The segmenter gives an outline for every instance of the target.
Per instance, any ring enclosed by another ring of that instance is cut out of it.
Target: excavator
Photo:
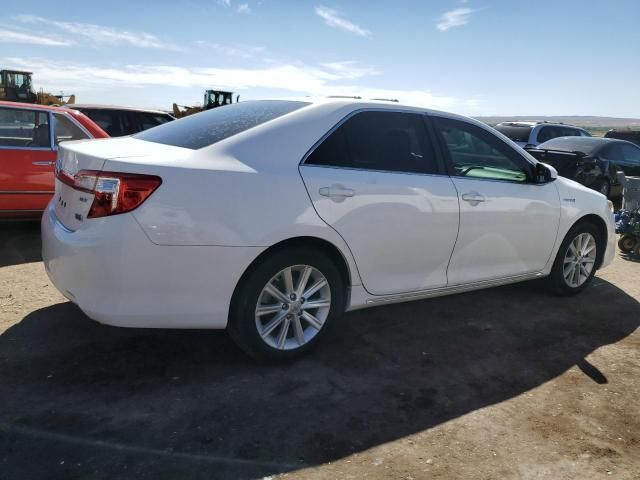
[[[61,91],[59,96],[46,92],[41,89],[36,93],[33,88],[32,79],[32,72],[13,70],[0,70],[0,100],[56,106],[75,103],[75,95],[63,95]]]
[[[176,118],[180,118],[204,111],[233,103],[233,92],[217,90],[206,90],[204,94],[204,101],[202,106],[185,106],[174,103],[173,106],[173,114]],[[240,96],[236,95],[236,104],[239,100]]]

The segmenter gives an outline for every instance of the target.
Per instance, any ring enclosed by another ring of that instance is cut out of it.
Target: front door
[[[321,218],[342,236],[351,250],[365,288],[370,294],[379,295],[409,292],[447,286],[446,270],[458,232],[459,211],[457,194],[451,179],[442,174],[434,153],[433,145],[421,114],[386,111],[364,111],[354,115],[331,133],[306,159],[300,170],[315,209]]]
[[[542,270],[551,256],[558,229],[560,216],[560,202],[556,185],[552,182],[545,184],[536,184],[533,164],[527,161],[521,153],[484,128],[466,121],[438,116],[430,116],[440,140],[441,147],[449,164],[449,172],[458,192],[460,204],[460,230],[448,270],[449,285],[459,285],[532,273]]]
[[[0,107],[0,216],[25,216],[36,215],[44,210],[54,191],[54,168],[56,156],[51,139],[50,117],[48,112],[22,108]]]

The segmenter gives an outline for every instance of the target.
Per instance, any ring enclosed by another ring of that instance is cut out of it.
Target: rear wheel
[[[594,275],[601,248],[600,234],[595,226],[589,223],[582,223],[573,227],[565,238],[558,252],[550,275],[547,280],[550,290],[559,295],[573,295],[584,289],[591,281]]]
[[[345,287],[341,274],[331,258],[320,251],[298,247],[276,252],[258,263],[244,278],[234,296],[229,327],[230,335],[246,353],[260,361],[274,361],[291,359],[305,353],[316,345],[344,310],[345,298]]]

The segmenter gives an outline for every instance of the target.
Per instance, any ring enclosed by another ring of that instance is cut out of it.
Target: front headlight
[[[610,200],[608,200],[608,206],[611,212],[613,213],[614,211],[614,205],[612,201]]]

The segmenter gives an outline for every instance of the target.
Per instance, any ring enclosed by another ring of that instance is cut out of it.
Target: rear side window
[[[502,125],[498,124],[500,125],[496,125],[495,129],[515,142],[523,142],[528,143],[530,135],[532,128],[531,126],[513,125]]]
[[[339,127],[320,144],[306,160],[305,164],[374,170],[415,173],[437,173],[438,169],[434,151],[421,114],[396,112],[368,111],[359,113],[350,118]]]
[[[116,112],[108,110],[102,110],[86,109],[88,110],[80,110],[102,128],[110,136],[112,137],[123,136],[120,116]]]
[[[20,109],[4,108],[0,108],[0,147],[39,148],[51,148],[50,138],[49,119],[48,112]]]
[[[170,122],[140,133],[133,137],[147,141],[192,149],[198,149],[209,146],[232,136],[309,105],[307,102],[291,101],[248,101],[215,108],[198,114],[189,116],[179,120]]]
[[[78,126],[64,114],[55,113],[54,116],[55,120],[54,133],[55,144],[57,145],[61,142],[71,140],[77,140],[89,138],[89,136]]]
[[[167,115],[156,114],[152,113],[142,112],[139,116],[141,130],[146,130],[153,127],[169,122],[173,119]]]

